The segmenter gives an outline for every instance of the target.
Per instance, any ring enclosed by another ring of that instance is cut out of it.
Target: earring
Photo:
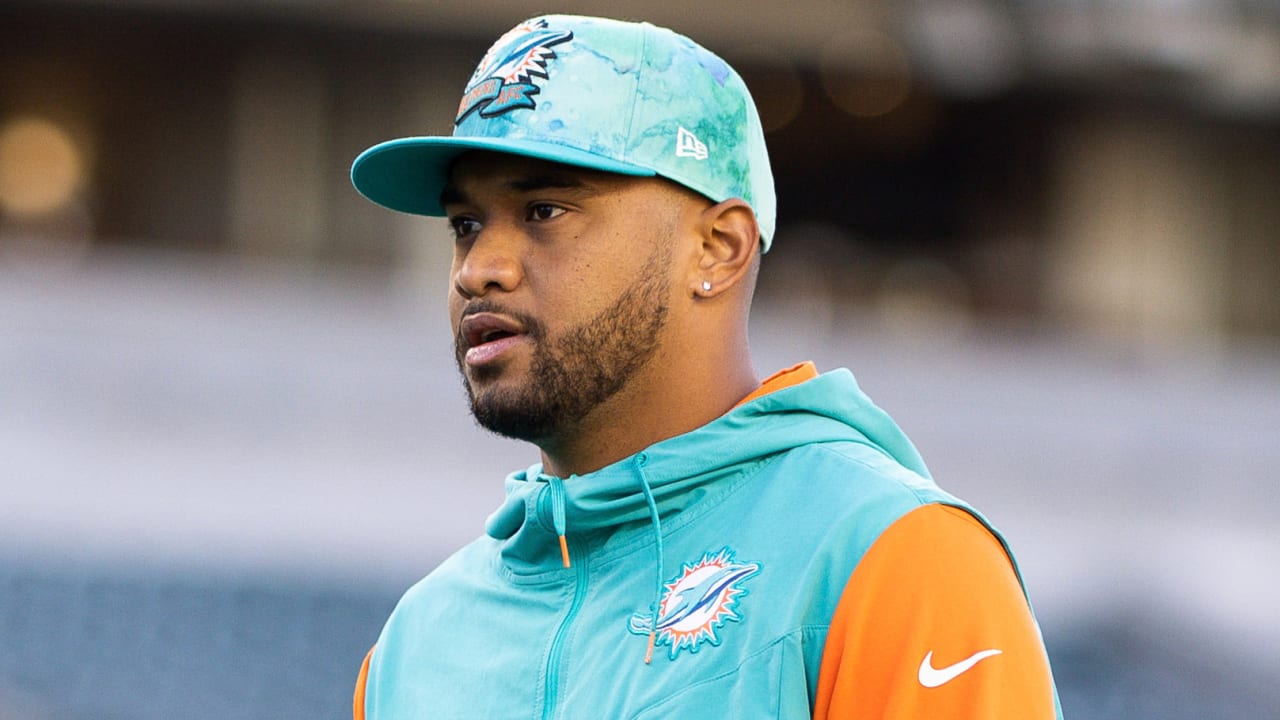
[[[702,285],[702,290],[705,292],[710,292],[712,288],[712,284],[707,280],[703,280]]]

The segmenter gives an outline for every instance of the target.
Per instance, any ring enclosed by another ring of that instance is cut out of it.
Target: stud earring
[[[712,284],[707,280],[703,280],[702,285],[702,290],[705,292],[710,292],[712,288]]]

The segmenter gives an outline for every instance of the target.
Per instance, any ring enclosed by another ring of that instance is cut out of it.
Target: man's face
[[[578,429],[589,414],[638,380],[661,346],[675,283],[672,269],[673,235],[693,199],[664,180],[629,178],[505,155],[474,153],[462,157],[455,165],[443,201],[456,238],[449,305],[458,361],[477,421],[492,432],[537,443],[550,442]]]

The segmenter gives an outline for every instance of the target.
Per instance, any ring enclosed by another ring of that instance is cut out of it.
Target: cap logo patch
[[[536,103],[532,96],[541,92],[534,78],[548,79],[547,64],[557,56],[551,48],[574,38],[572,31],[548,29],[546,20],[540,19],[527,22],[506,33],[493,45],[482,59],[471,79],[460,103],[455,125],[460,123],[475,110],[484,118],[491,118],[518,108],[535,108]]]
[[[683,127],[679,127],[677,139],[676,152],[676,157],[690,157],[700,161],[706,160],[709,154],[707,146],[692,133]]]

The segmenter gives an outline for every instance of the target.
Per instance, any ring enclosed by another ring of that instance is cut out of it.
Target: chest
[[[486,552],[431,577],[405,597],[380,638],[370,685],[370,719],[422,718],[421,707],[440,718],[677,718],[687,712],[720,717],[731,707],[735,718],[808,718],[826,629],[812,601],[826,581],[779,552],[776,543],[757,542],[741,537],[694,536],[667,544],[661,583],[653,553],[642,551],[603,561],[583,562],[544,578],[505,578]]]

